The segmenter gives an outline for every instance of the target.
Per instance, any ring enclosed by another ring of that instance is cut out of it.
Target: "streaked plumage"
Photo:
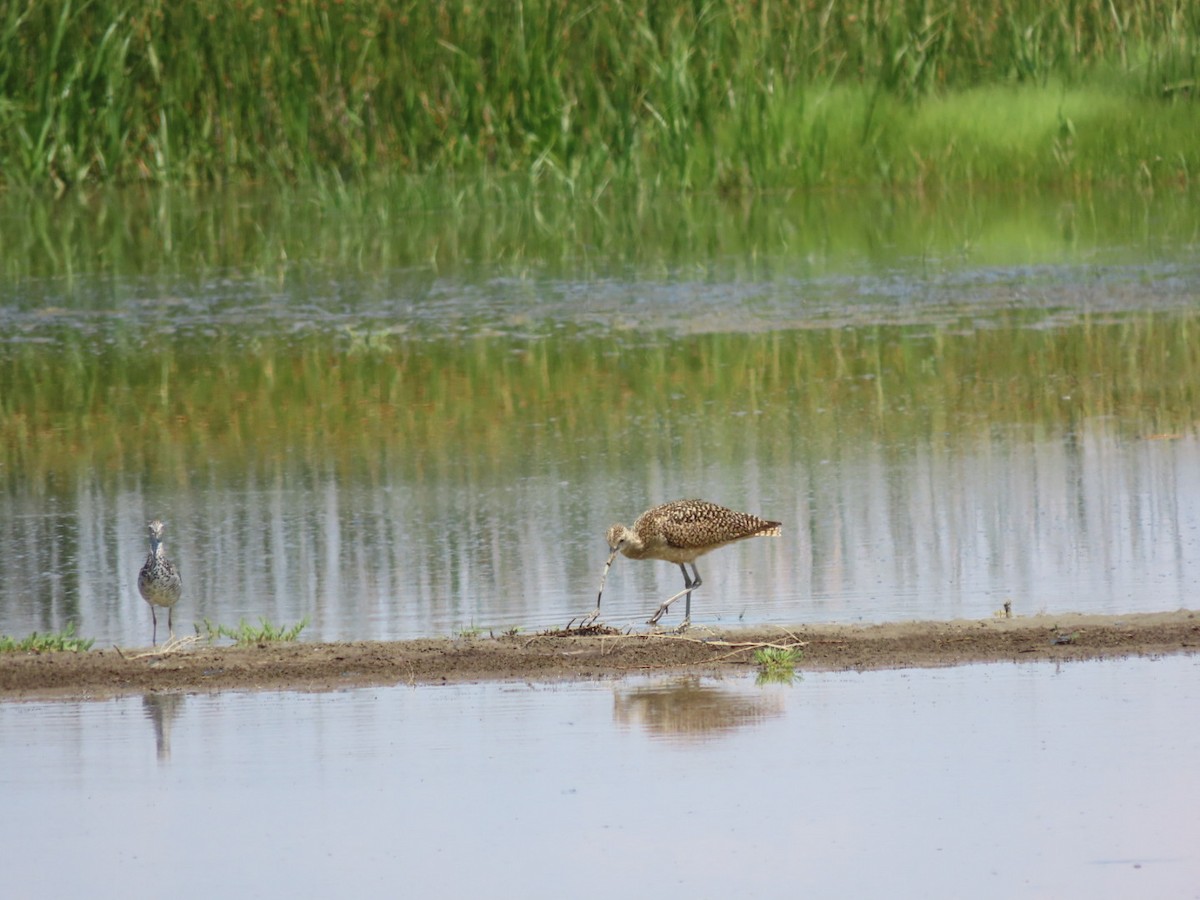
[[[782,523],[767,520],[699,499],[675,500],[652,508],[640,515],[631,528],[621,524],[612,525],[605,534],[611,551],[601,580],[596,609],[584,622],[591,623],[599,616],[600,602],[607,573],[618,551],[631,559],[658,559],[678,564],[684,576],[684,589],[662,603],[648,623],[655,625],[675,600],[682,596],[687,597],[682,630],[690,623],[690,595],[702,582],[694,561],[700,556],[732,542],[756,536],[780,536]],[[686,565],[692,566],[689,575]]]
[[[169,634],[173,635],[172,610],[182,593],[182,579],[176,567],[166,556],[162,537],[165,525],[157,519],[148,524],[150,552],[138,576],[138,588],[142,596],[150,606],[153,624],[152,643],[156,643],[156,633],[157,625],[155,607],[165,607],[168,611],[168,624]]]

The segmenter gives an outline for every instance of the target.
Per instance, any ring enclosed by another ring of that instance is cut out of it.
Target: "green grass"
[[[803,651],[794,647],[763,647],[754,651],[754,663],[767,671],[783,669],[791,670],[803,659]]]
[[[988,87],[1039,91],[1057,83],[1069,90],[1094,87],[1118,99],[1117,144],[1097,142],[1106,157],[1097,177],[1115,169],[1136,178],[1138,131],[1121,123],[1127,116],[1154,123],[1174,105],[1192,109],[1200,67],[1200,11],[1195,3],[1097,0],[850,0],[840,3],[690,3],[655,0],[577,4],[564,0],[526,0],[519,7],[466,0],[412,4],[245,0],[232,8],[218,0],[185,3],[54,0],[43,3],[10,3],[0,15],[0,169],[6,182],[62,188],[87,182],[289,181],[315,177],[341,182],[383,172],[475,178],[517,174],[592,194],[614,183],[736,188],[831,183],[854,156],[854,180],[903,181],[913,169],[901,122],[929,100]],[[1193,140],[1159,148],[1167,160],[1182,152],[1194,169]],[[820,95],[845,91],[852,101],[821,108]],[[957,147],[955,131],[935,143]]]
[[[41,634],[34,632],[26,638],[18,639],[0,634],[0,652],[53,652],[57,651],[86,652],[93,646],[95,640],[76,637],[74,623],[68,623],[60,632]]]
[[[1080,635],[1080,631],[1068,632],[1058,631],[1056,627],[1055,633],[1050,642],[1055,645],[1068,645],[1076,643]]]
[[[1200,152],[1190,138],[1195,128],[1196,108],[1193,104],[1155,104],[1128,88],[1093,85],[1067,85],[1054,79],[1048,83],[987,85],[933,95],[912,103],[892,95],[876,96],[862,84],[803,89],[779,118],[771,141],[766,143],[737,121],[725,121],[714,137],[708,180],[723,188],[746,189],[863,185],[951,190],[960,185],[1072,185],[1129,180],[1141,184],[1191,184],[1200,162]]]
[[[249,646],[275,642],[293,642],[310,622],[307,616],[294,625],[290,626],[275,625],[263,617],[259,617],[259,625],[255,626],[248,623],[243,617],[235,627],[214,624],[206,616],[200,624],[195,626],[197,634],[206,641],[211,642],[223,638],[232,639],[238,646]]]
[[[773,683],[793,683],[799,678],[795,670],[803,657],[803,651],[797,647],[763,647],[755,650],[754,662],[759,668],[757,680],[758,684]]]

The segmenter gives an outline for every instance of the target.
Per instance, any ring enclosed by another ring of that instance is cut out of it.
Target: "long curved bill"
[[[604,568],[600,582],[597,598],[597,604],[595,610],[582,621],[580,625],[581,628],[591,625],[598,618],[600,611],[600,604],[606,578],[609,570],[617,554],[618,549],[612,549]]]
[[[600,606],[600,602],[606,579],[609,570],[618,552],[618,549],[612,549],[605,565],[600,582],[597,599],[597,613]]]

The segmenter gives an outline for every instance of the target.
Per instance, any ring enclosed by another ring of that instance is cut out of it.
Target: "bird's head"
[[[609,547],[610,551],[614,556],[620,549],[628,543],[630,535],[629,529],[625,526],[620,524],[614,524],[606,531],[606,540]]]

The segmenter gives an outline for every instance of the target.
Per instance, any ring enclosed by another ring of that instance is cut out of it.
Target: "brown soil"
[[[170,652],[95,650],[85,653],[0,653],[0,699],[91,698],[156,691],[284,690],[317,691],[401,683],[435,683],[501,679],[598,678],[657,671],[728,671],[753,667],[754,650],[765,645],[800,646],[804,653],[798,671],[928,667],[999,661],[1058,660],[1193,653],[1200,651],[1200,613],[1183,610],[1177,612],[1115,616],[1066,615],[973,621],[891,623],[876,625],[814,625],[791,628],[769,627],[715,632],[696,627],[682,636],[666,633],[618,633],[607,629],[474,638],[326,644],[290,643],[241,648],[187,645]]]

